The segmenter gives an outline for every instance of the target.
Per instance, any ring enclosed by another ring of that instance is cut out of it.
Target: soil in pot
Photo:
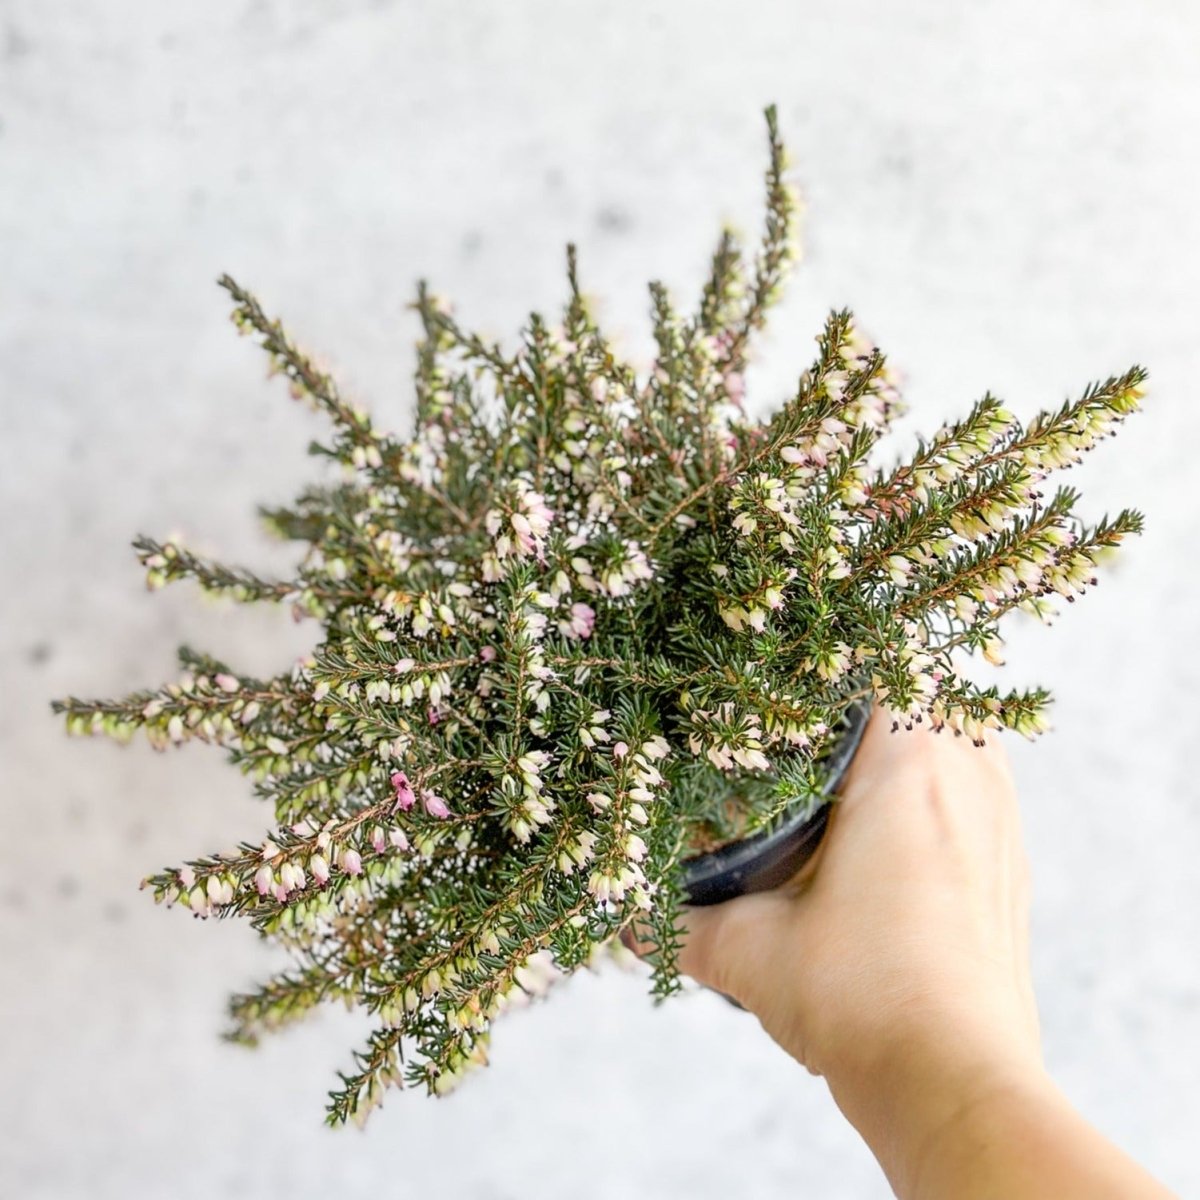
[[[824,833],[831,806],[828,798],[815,809],[785,815],[770,828],[742,840],[723,841],[711,832],[702,833],[695,843],[700,851],[680,863],[686,902],[693,905],[716,904],[746,893],[768,890],[787,881],[812,857]],[[843,729],[822,763],[825,773],[821,794],[830,798],[842,782],[860,742],[871,710],[866,701],[853,704],[843,717]]]

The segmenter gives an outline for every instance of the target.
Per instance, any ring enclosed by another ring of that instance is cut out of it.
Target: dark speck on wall
[[[883,159],[882,165],[885,172],[906,179],[912,175],[913,165],[911,157],[904,153],[888,153]]]
[[[30,646],[27,653],[28,662],[35,666],[40,666],[49,661],[53,653],[53,647],[49,642],[39,641]]]
[[[8,23],[5,29],[3,44],[3,58],[9,61],[15,61],[28,55],[32,50],[32,44],[26,36],[14,24]]]
[[[595,221],[598,228],[607,233],[623,233],[632,228],[633,220],[629,212],[616,206],[608,205],[598,210],[595,217]]]

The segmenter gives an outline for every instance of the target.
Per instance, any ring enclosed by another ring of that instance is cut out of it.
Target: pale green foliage
[[[591,319],[569,258],[570,298],[560,326],[533,315],[512,353],[467,334],[423,287],[413,437],[380,433],[230,279],[236,325],[260,341],[295,393],[329,415],[334,437],[320,450],[345,468],[343,482],[306,491],[291,509],[264,513],[274,531],[308,546],[296,578],[275,582],[198,558],[177,543],[137,542],[152,587],[186,577],[240,600],[285,601],[322,623],[323,639],[310,661],[265,681],[186,650],[180,681],[115,702],[64,702],[70,728],[125,737],[141,726],[157,747],[198,739],[222,745],[275,811],[271,838],[150,877],[155,896],[203,915],[242,915],[293,952],[294,968],[232,1002],[233,1036],[248,1043],[335,998],[367,1008],[379,1026],[332,1098],[330,1120],[361,1119],[401,1075],[439,1092],[483,1056],[491,1020],[505,1005],[585,962],[640,913],[656,932],[656,991],[673,989],[679,861],[698,840],[727,838],[820,800],[821,760],[849,703],[869,696],[903,722],[926,720],[980,740],[989,727],[1038,733],[1047,694],[978,688],[961,674],[963,652],[999,657],[998,619],[1016,607],[1047,615],[1052,594],[1071,599],[1091,581],[1098,556],[1140,526],[1135,512],[1089,528],[1073,518],[1074,493],[1041,491],[1047,473],[1072,463],[1137,405],[1144,373],[1135,368],[1023,427],[988,396],[893,469],[872,468],[867,459],[900,402],[883,357],[843,311],[831,315],[793,396],[764,424],[743,417],[744,358],[793,256],[794,205],[771,112],[766,233],[749,263],[731,233],[722,236],[697,313],[679,314],[660,285],[651,286],[657,356],[647,372],[620,361]]]

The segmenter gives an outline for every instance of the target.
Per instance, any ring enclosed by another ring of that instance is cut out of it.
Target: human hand
[[[835,1101],[871,1147],[899,1196],[1038,1196],[1161,1196],[1169,1194],[1079,1117],[1044,1072],[1029,961],[1030,880],[1013,781],[997,735],[980,748],[948,731],[936,734],[925,726],[893,733],[885,715],[873,715],[815,858],[782,889],[686,912],[681,971],[738,1001],[790,1055],[827,1080]]]
[[[924,728],[894,732],[878,712],[871,719],[817,853],[798,877],[780,889],[688,912],[681,970],[755,1012],[770,1035],[813,1073],[826,1076],[835,1092],[901,1044],[929,1034],[1034,1063],[1040,1062],[1038,1025],[1028,960],[1029,877],[1014,789],[1004,753],[994,736],[984,747]]]

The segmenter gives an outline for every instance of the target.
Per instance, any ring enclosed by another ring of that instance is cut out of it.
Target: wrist
[[[828,1082],[837,1105],[871,1148],[898,1196],[917,1196],[918,1182],[941,1171],[945,1156],[970,1142],[969,1131],[988,1125],[1000,1110],[1019,1105],[1041,1106],[1051,1103],[1060,1094],[1044,1068],[1037,1049],[997,1037],[971,1036],[958,1029],[946,1029],[937,1036],[896,1036],[887,1047],[830,1076]]]
[[[906,1200],[981,1200],[986,1197],[1019,1196],[1026,1200],[1174,1200],[1172,1193],[1097,1131],[1075,1109],[1043,1070],[1000,1074],[981,1081],[919,1142],[906,1147],[885,1168],[896,1195]]]

